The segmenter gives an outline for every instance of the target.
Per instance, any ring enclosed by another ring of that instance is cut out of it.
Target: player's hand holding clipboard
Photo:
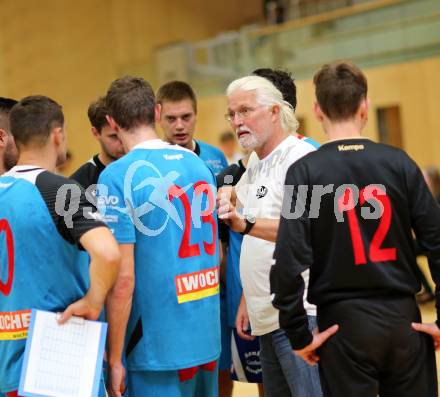
[[[59,325],[57,321],[57,314],[38,310],[33,310],[23,363],[18,394],[25,397],[94,397],[98,396],[99,385],[101,374],[107,327],[106,323],[85,320],[78,317],[73,317],[65,324]]]

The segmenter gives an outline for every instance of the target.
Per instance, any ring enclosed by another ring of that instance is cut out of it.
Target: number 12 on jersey
[[[376,201],[382,209],[382,213],[379,219],[379,224],[377,229],[374,234],[370,244],[368,256],[371,262],[376,262],[395,261],[397,257],[397,252],[396,248],[382,248],[382,245],[388,233],[392,219],[392,209],[391,202],[385,191],[377,186],[370,185],[360,190],[359,195],[359,205],[362,206],[367,202]],[[348,221],[354,255],[355,265],[362,265],[367,263],[367,259],[364,242],[362,238],[361,230],[358,217],[355,208],[353,188],[347,188],[342,196],[338,200],[338,207],[340,212],[346,212]]]

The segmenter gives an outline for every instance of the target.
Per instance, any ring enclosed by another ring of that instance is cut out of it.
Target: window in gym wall
[[[388,107],[377,108],[377,125],[378,129],[379,139],[381,143],[389,144],[403,149],[404,144],[403,141],[401,124],[400,111],[399,106],[390,106]]]

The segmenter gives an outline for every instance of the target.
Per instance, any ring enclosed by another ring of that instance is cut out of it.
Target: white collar
[[[143,141],[134,146],[130,151],[137,149],[160,149],[167,148],[171,145],[168,143],[158,138],[156,139],[152,139]]]
[[[40,166],[34,165],[29,164],[31,165],[17,165],[11,168],[7,173],[21,172],[31,170],[40,169],[44,169]]]

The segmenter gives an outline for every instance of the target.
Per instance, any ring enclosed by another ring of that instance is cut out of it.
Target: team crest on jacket
[[[267,187],[264,186],[260,186],[257,190],[256,196],[258,199],[262,198],[266,195],[268,191]]]

